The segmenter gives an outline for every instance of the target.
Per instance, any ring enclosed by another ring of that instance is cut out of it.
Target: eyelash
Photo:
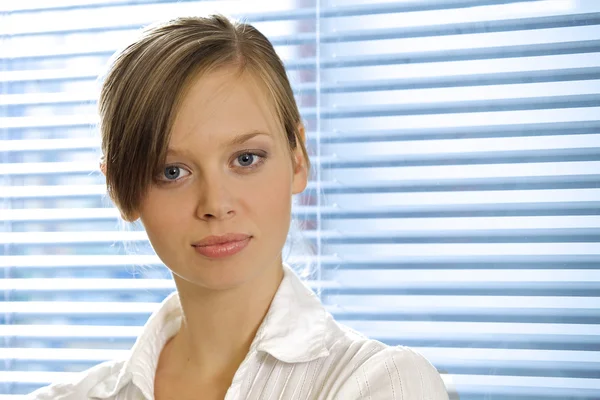
[[[233,160],[237,160],[240,156],[247,155],[251,155],[260,159],[256,163],[250,166],[246,167],[235,167],[243,170],[251,170],[256,168],[263,164],[268,156],[266,152],[262,151],[245,150],[236,154],[233,158]],[[188,169],[174,164],[165,165],[161,171],[157,179],[159,184],[168,185],[177,183],[180,179],[171,180],[165,179],[161,176],[166,168],[176,167],[177,168],[186,170]]]
[[[267,157],[267,153],[263,151],[258,151],[246,150],[236,154],[233,159],[236,160],[241,156],[246,155],[251,155],[258,158],[258,162],[257,163],[247,167],[237,167],[246,170],[254,169],[258,167],[263,164]]]

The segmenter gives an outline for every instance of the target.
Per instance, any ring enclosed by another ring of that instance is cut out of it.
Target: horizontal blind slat
[[[381,40],[396,38],[413,38],[451,35],[514,31],[596,25],[600,23],[600,13],[584,13],[580,14],[555,15],[539,17],[457,23],[432,26],[413,26],[391,29],[363,29],[352,31],[338,31],[333,34],[327,33],[321,33],[320,38],[321,43],[352,41]],[[25,30],[15,27],[4,30],[0,29],[0,36],[18,37],[25,35],[64,35],[78,33],[104,32],[114,30],[137,30],[143,27],[143,24],[128,24],[95,26],[88,24],[71,27],[67,24],[43,30]],[[270,38],[274,45],[287,45],[313,43],[317,34],[311,33]],[[245,15],[249,22],[294,18],[313,18],[317,11],[310,9],[294,13],[279,14],[274,18],[269,18],[263,15],[256,17],[252,15]],[[346,16],[343,9],[332,11],[325,9],[320,18]]]
[[[412,3],[385,3],[365,4],[345,5],[332,8],[329,12],[337,15],[339,9],[347,10],[343,15],[359,15],[371,13],[411,12],[422,11],[441,10],[457,8],[464,8],[472,6],[495,5],[534,2],[539,0],[431,0],[426,2]],[[92,0],[78,1],[72,0],[67,5],[45,4],[37,4],[30,7],[23,7],[23,3],[18,4],[23,8],[6,5],[6,9],[0,6],[0,12],[5,11],[12,13],[19,13],[42,12],[53,10],[60,10],[85,9],[89,8],[94,9],[101,7],[116,6],[126,6],[139,5],[140,1],[130,0]],[[174,0],[153,0],[144,4],[149,5],[159,3],[174,3]],[[186,2],[197,2],[197,0],[177,0],[177,3]],[[327,14],[327,9],[325,6],[321,13]],[[277,15],[277,12],[266,12],[266,14],[273,14]],[[314,15],[313,11],[310,15]]]

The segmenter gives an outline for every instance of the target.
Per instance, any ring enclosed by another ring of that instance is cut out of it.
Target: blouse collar
[[[329,315],[314,292],[299,278],[289,265],[283,263],[284,276],[278,289],[250,347],[249,353],[254,351],[265,352],[282,362],[291,363],[307,362],[330,355],[326,343],[326,329]],[[182,312],[177,292],[172,292],[161,304],[148,320],[132,348],[130,355],[121,368],[93,387],[88,393],[89,397],[102,399],[113,396],[133,380],[147,398],[152,398],[154,376],[161,352],[166,342],[181,328]]]

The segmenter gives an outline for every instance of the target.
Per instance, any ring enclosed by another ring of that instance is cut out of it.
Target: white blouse
[[[318,298],[300,279],[289,266],[284,265],[284,277],[244,361],[240,365],[226,394],[225,400],[355,400],[360,399],[383,400],[447,400],[448,396],[441,375],[422,355],[404,346],[391,347],[375,340],[371,340],[347,327],[336,322],[323,306]],[[158,310],[150,317],[126,359],[104,362],[83,372],[73,382],[57,383],[38,389],[28,396],[33,400],[72,400],[95,399],[120,400],[154,400],[154,377],[160,354],[167,341],[179,330],[182,314],[178,295],[175,291],[165,299]]]

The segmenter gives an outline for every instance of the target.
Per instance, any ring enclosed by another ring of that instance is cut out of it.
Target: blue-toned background
[[[168,271],[148,249],[147,238],[139,226],[123,227],[105,194],[104,180],[98,169],[99,153],[95,102],[101,74],[110,56],[134,37],[141,26],[171,16],[219,12],[249,20],[271,39],[287,66],[306,125],[314,171],[308,191],[298,198],[293,210],[301,234],[295,234],[288,261],[311,272],[307,279],[339,321],[386,343],[408,345],[423,353],[442,373],[449,390],[464,399],[600,399],[600,1],[592,0],[313,0],[255,1],[81,0],[0,0],[0,260],[2,300],[0,304],[0,400],[12,399],[126,352],[151,312],[174,287]]]

